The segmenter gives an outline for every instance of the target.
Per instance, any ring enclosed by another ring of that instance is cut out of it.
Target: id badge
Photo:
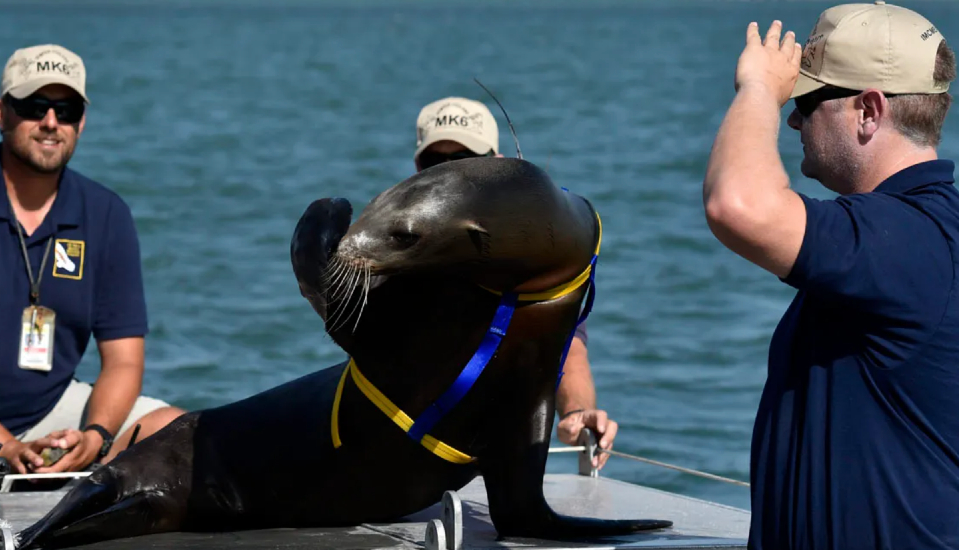
[[[22,318],[22,328],[20,341],[19,366],[23,369],[50,372],[52,367],[55,320],[55,311],[42,306],[30,306],[25,309]]]

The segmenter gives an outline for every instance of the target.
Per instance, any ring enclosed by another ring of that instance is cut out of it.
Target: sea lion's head
[[[301,292],[330,326],[340,326],[335,320],[357,317],[379,286],[400,278],[430,278],[498,290],[535,291],[568,281],[585,269],[595,245],[595,221],[590,207],[582,198],[559,191],[542,169],[522,159],[496,158],[468,158],[444,163],[420,172],[382,192],[371,201],[352,225],[348,222],[351,212],[345,199],[324,199],[311,205],[297,226],[290,249]]]
[[[553,186],[545,172],[527,161],[507,158],[473,158],[441,164],[418,173],[378,195],[367,206],[339,243],[335,258],[354,268],[369,271],[370,276],[383,278],[402,273],[440,272],[469,278],[480,284],[501,284],[506,270],[511,272],[509,284],[516,284],[536,270],[532,265],[522,265],[539,255],[536,250],[551,246],[553,219],[543,213],[552,207],[544,202],[553,200]]]

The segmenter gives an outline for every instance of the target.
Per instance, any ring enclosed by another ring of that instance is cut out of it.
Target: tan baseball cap
[[[86,73],[83,61],[77,54],[59,45],[45,44],[16,50],[7,61],[3,74],[1,96],[8,94],[19,99],[27,97],[46,85],[55,84],[63,84],[77,91],[86,103],[90,103],[85,92]]]
[[[887,93],[942,93],[948,90],[948,83],[936,86],[933,76],[938,46],[944,38],[932,23],[914,11],[877,0],[872,4],[860,3],[837,5],[822,12],[803,49],[799,78],[790,98],[803,95],[827,85],[857,90],[875,88]]]
[[[423,107],[418,116],[416,125],[417,137],[417,146],[414,156],[414,160],[430,145],[439,141],[448,140],[460,143],[474,152],[481,155],[493,150],[495,155],[499,153],[499,136],[497,123],[491,112],[483,103],[460,97],[448,97],[433,102]]]

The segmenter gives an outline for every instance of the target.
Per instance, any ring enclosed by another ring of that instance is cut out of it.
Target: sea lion
[[[419,173],[376,196],[351,226],[352,208],[346,199],[320,199],[309,206],[297,224],[291,242],[291,262],[301,292],[324,321],[327,332],[351,359],[235,403],[185,415],[92,473],[42,519],[19,534],[20,548],[52,548],[167,531],[229,531],[258,528],[342,526],[399,519],[438,502],[446,490],[458,490],[480,473],[484,476],[492,522],[500,535],[558,539],[613,535],[671,526],[662,520],[604,520],[558,516],[544,500],[542,484],[554,414],[554,398],[560,365],[589,289],[601,232],[600,220],[587,200],[557,188],[540,168],[521,159],[479,158],[445,163]]]

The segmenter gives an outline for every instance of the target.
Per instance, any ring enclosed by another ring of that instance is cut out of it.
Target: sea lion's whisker
[[[349,280],[352,278],[352,267],[344,262],[344,269],[338,277],[336,282],[336,286],[331,289],[330,296],[330,302],[338,302],[342,301],[342,297],[346,294]],[[335,330],[344,313],[345,303],[343,303],[331,317],[327,325],[330,331]]]
[[[355,268],[350,264],[346,263],[343,271],[340,276],[333,296],[334,300],[343,300],[351,288],[353,278],[355,277]]]
[[[336,313],[331,320],[331,332],[339,329],[342,320],[346,314],[346,309],[348,302],[347,298],[349,294],[349,282],[352,278],[352,271],[341,280],[335,300],[338,302],[338,305]]]
[[[343,303],[342,311],[345,312],[349,304],[352,299],[361,276],[362,272],[361,268],[351,265],[350,267],[352,274],[347,285],[348,293],[342,301]],[[338,330],[344,326],[355,310],[356,304],[354,304],[352,309],[347,315],[339,317],[337,324],[334,330]]]
[[[362,298],[364,293],[363,287],[365,287],[365,268],[360,268],[358,273],[359,275],[354,290],[359,288],[359,292],[354,297],[351,293],[351,299],[353,302],[349,315],[344,320],[344,324],[351,318],[352,318],[359,307],[359,313],[362,314],[363,304]],[[356,325],[354,325],[353,333],[355,331]]]
[[[348,270],[349,266],[348,262],[344,261],[337,256],[335,259],[337,266],[333,276],[338,277],[342,277],[344,273]]]
[[[330,286],[331,290],[335,288],[340,284],[342,279],[344,275],[348,270],[348,264],[345,262],[343,262],[337,258],[335,258],[336,265],[330,276]]]
[[[359,322],[361,318],[367,302],[370,287],[371,271],[371,267],[367,265],[365,272],[365,278],[363,282],[362,296],[362,300],[359,313],[358,312],[353,331],[355,333],[358,327]]]
[[[357,289],[363,284],[365,272],[364,268],[362,266],[358,266],[354,268],[355,270],[355,276],[351,283],[350,293],[345,303],[353,302],[350,312],[343,320],[345,324],[354,314],[359,304],[359,294],[363,292],[357,293]]]
[[[342,264],[339,262],[338,258],[334,256],[328,263],[326,270],[321,278],[321,285],[328,286],[334,279],[337,273],[341,268]]]

